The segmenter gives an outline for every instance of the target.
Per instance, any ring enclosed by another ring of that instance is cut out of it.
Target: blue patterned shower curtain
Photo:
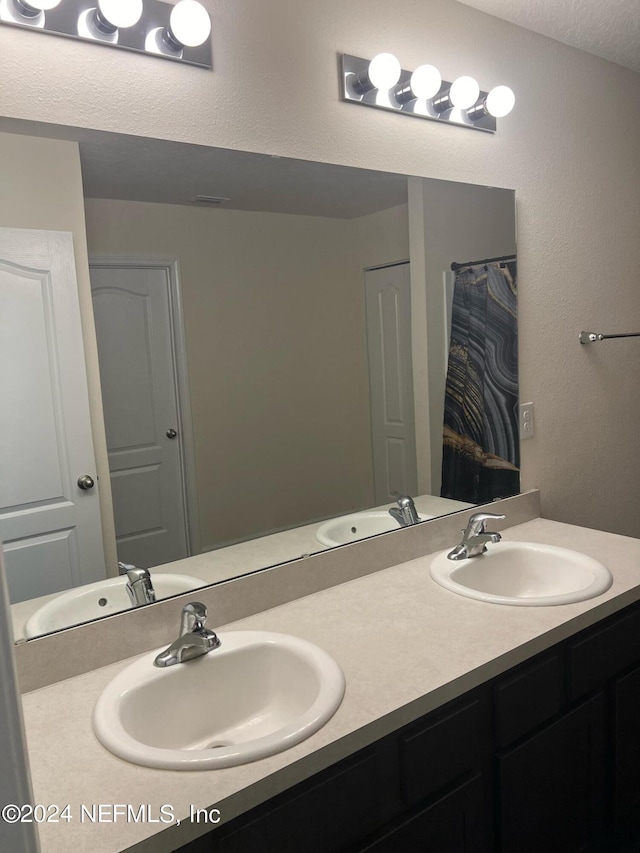
[[[482,503],[519,493],[520,456],[518,420],[517,306],[516,262],[467,267],[457,271],[454,290],[449,358],[446,382],[441,496],[471,503]]]

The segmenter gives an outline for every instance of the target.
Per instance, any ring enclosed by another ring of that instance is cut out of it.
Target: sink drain
[[[206,749],[218,749],[230,746],[232,745],[231,741],[218,740],[220,741],[214,741],[207,745]]]

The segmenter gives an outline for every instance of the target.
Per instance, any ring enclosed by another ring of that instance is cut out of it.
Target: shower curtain
[[[441,496],[471,503],[481,503],[519,493],[520,456],[518,418],[517,319],[516,261],[466,267],[457,271],[454,290],[449,358],[446,382]]]

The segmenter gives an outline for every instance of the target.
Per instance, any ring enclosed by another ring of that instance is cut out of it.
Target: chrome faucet
[[[388,512],[401,527],[405,527],[413,525],[420,521],[413,499],[409,496],[405,496],[397,495],[397,501],[398,507],[390,508]]]
[[[467,526],[463,531],[463,541],[458,545],[447,555],[449,560],[461,560],[482,555],[487,551],[486,542],[498,543],[502,537],[499,533],[486,531],[486,522],[492,520],[500,520],[505,518],[505,515],[481,512],[472,515]]]
[[[180,635],[172,644],[155,658],[154,665],[158,667],[166,667],[181,663],[204,655],[220,646],[221,642],[215,632],[206,628],[207,609],[205,605],[199,602],[191,602],[183,607],[181,618]]]
[[[133,565],[122,562],[118,562],[118,567],[121,574],[126,574],[128,579],[126,589],[130,600],[133,607],[155,602],[156,596],[149,571],[145,568],[140,568]]]

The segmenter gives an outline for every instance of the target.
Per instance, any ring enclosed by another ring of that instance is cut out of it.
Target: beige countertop
[[[24,695],[23,699],[28,745],[36,804],[69,806],[70,821],[40,825],[42,852],[117,853],[135,846],[137,851],[169,852],[203,832],[187,819],[191,808],[218,807],[225,821],[559,641],[640,598],[640,540],[538,519],[505,530],[505,540],[543,542],[575,549],[604,562],[613,574],[613,585],[606,593],[589,601],[554,607],[520,607],[488,604],[461,597],[438,586],[429,575],[430,555],[348,582],[220,628],[224,630],[270,630],[301,636],[328,651],[344,670],[347,687],[345,697],[334,717],[315,735],[283,753],[240,767],[206,772],[161,771],[135,766],[113,756],[98,743],[92,731],[91,716],[96,700],[109,681],[131,661],[120,662]],[[102,822],[81,819],[81,808],[101,804],[149,805],[149,815],[158,818],[161,805],[169,805],[181,825],[114,821],[109,807]]]

